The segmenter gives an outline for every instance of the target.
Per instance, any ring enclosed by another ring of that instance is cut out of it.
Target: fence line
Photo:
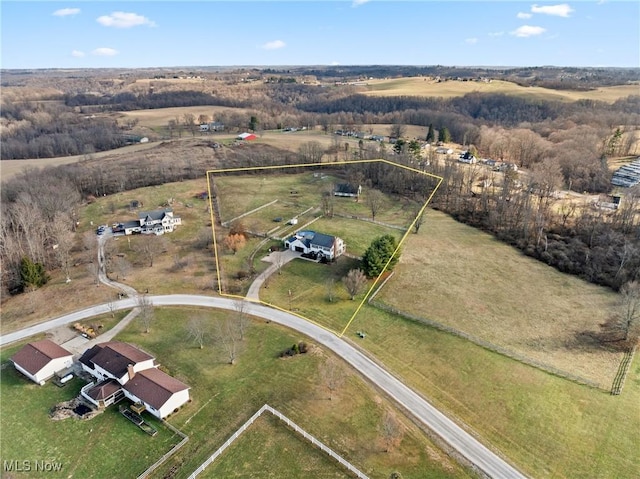
[[[272,205],[279,201],[276,198],[275,200],[244,213],[230,220],[221,223],[222,226],[226,227],[235,221],[249,215],[262,209]]]
[[[387,223],[366,218],[355,215],[351,215],[340,213],[334,213],[333,215],[337,217],[345,218],[349,219],[353,219],[383,226],[393,229],[399,230],[405,232],[407,231],[407,228],[402,226],[394,225]]]
[[[255,413],[217,450],[190,475],[188,479],[195,479],[208,466],[216,459],[257,419],[266,411],[272,414],[316,447],[334,459],[358,478],[367,479],[369,478],[354,466],[313,436],[308,433],[281,413],[267,404],[265,404]]]
[[[608,389],[603,385],[579,376],[571,374],[535,360],[527,357],[512,350],[499,346],[466,333],[449,326],[425,318],[410,314],[387,305],[373,300],[370,304],[375,307],[384,311],[390,312],[413,321],[419,322],[466,339],[484,348],[514,359],[560,377],[571,380],[577,383],[602,390]]]
[[[626,352],[625,353],[621,362],[617,373],[614,379],[611,391],[611,395],[620,395],[626,379],[626,377],[631,365],[633,357],[636,351],[636,346]]]
[[[160,459],[141,474],[136,479],[145,479],[168,459],[174,454],[188,442],[189,438],[188,436],[167,422],[163,420],[162,423],[176,434],[183,438],[181,441],[169,451],[163,455]]]

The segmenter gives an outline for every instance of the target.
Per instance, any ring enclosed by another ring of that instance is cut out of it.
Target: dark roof
[[[141,212],[139,214],[139,219],[144,219],[148,221],[151,220],[162,220],[166,213],[172,213],[172,208],[166,208],[168,209],[154,210],[155,211]]]
[[[51,360],[69,356],[73,356],[70,352],[50,340],[46,339],[26,344],[10,359],[16,364],[31,374],[35,374],[48,364]]]
[[[359,187],[351,184],[349,183],[343,183],[339,184],[336,184],[335,188],[335,192],[340,193],[357,195],[358,193]]]
[[[140,227],[140,222],[138,221],[133,220],[131,221],[127,221],[123,223],[122,222],[122,227],[125,228],[131,228]]]
[[[331,248],[334,243],[336,237],[320,233],[316,233],[313,237],[310,242],[311,245],[315,245],[323,247]]]
[[[151,368],[137,373],[125,384],[124,388],[142,401],[156,409],[160,409],[171,397],[173,394],[190,388],[187,385],[156,368]]]
[[[85,392],[88,396],[97,401],[104,400],[108,398],[120,390],[121,390],[121,386],[116,379],[108,379],[100,382]]]
[[[145,352],[128,344],[115,341],[100,343],[88,350],[80,357],[79,361],[92,369],[97,365],[114,376],[120,378],[127,372],[128,365],[132,365],[154,358]]]

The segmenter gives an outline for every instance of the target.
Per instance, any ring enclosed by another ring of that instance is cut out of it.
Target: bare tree
[[[202,316],[197,316],[190,319],[187,325],[188,335],[199,347],[199,349],[203,349],[205,341],[207,334],[206,321]]]
[[[209,122],[209,115],[205,114],[200,114],[198,117],[198,123],[201,124],[205,124]]]
[[[95,234],[91,231],[87,231],[83,237],[83,247],[85,259],[89,273],[94,277],[95,284],[99,284],[99,275],[100,269],[98,259],[98,243]]]
[[[70,260],[74,237],[72,230],[73,223],[68,214],[60,212],[56,212],[50,227],[52,236],[54,243],[52,247],[54,250],[56,258],[66,277],[66,283],[70,282]]]
[[[153,267],[153,263],[156,256],[166,250],[167,246],[167,240],[161,236],[159,237],[149,237],[143,241],[138,241],[135,250],[140,254],[146,258],[149,264],[149,267]]]
[[[620,322],[619,326],[624,335],[624,341],[628,341],[631,337],[636,338],[640,332],[640,282],[636,281],[631,281],[623,285],[620,290],[621,297],[620,300]]]
[[[375,217],[381,209],[383,205],[384,201],[384,195],[380,191],[376,190],[370,190],[367,194],[366,199],[366,203],[370,210],[372,215],[372,220],[375,221]]]
[[[393,413],[388,410],[383,417],[381,427],[382,436],[385,446],[385,452],[388,452],[398,445],[402,438],[403,434],[401,425]]]
[[[282,268],[286,262],[285,251],[278,251],[273,253],[273,261],[276,266],[276,271],[277,269],[278,274],[282,274]]]
[[[299,147],[298,152],[300,159],[303,163],[320,163],[324,154],[324,150],[322,146],[319,142],[315,141],[304,143]]]
[[[342,280],[345,287],[350,296],[350,300],[354,300],[355,296],[359,294],[367,284],[367,278],[363,271],[359,269],[351,269],[347,274]]]
[[[391,126],[389,130],[389,136],[393,138],[402,138],[405,134],[406,130],[406,126],[405,125],[398,122],[398,120],[394,120],[394,122]]]
[[[325,283],[327,293],[327,297],[329,301],[329,302],[333,302],[335,294],[335,288],[336,280],[333,278],[329,278]]]
[[[345,380],[344,370],[335,357],[329,357],[325,362],[320,372],[322,382],[329,392],[329,400],[332,400],[334,392],[342,386]]]
[[[137,307],[140,309],[139,318],[144,328],[144,333],[149,333],[151,324],[155,317],[153,305],[151,300],[146,294],[138,295],[137,302]]]
[[[250,319],[247,313],[247,303],[243,300],[235,301],[234,306],[236,316],[239,338],[242,342],[245,338],[246,332],[250,324]]]
[[[226,318],[216,323],[216,329],[215,342],[221,346],[229,364],[234,366],[239,352],[240,337],[238,329],[237,321],[227,316]]]
[[[183,118],[184,124],[187,129],[187,130],[191,132],[194,137],[196,132],[196,127],[195,116],[191,113],[185,113],[184,115],[183,113]]]
[[[115,268],[118,280],[125,280],[131,270],[132,266],[130,262],[123,256],[116,256],[116,257],[113,263]]]
[[[323,214],[328,217],[333,217],[334,207],[334,196],[333,191],[331,189],[321,192],[321,202]]]
[[[418,234],[420,227],[424,224],[426,212],[426,210],[419,211],[421,210],[419,208],[416,214],[416,218],[414,224],[414,234]]]

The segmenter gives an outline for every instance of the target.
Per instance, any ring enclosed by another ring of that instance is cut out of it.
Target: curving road
[[[488,476],[497,479],[519,479],[525,476],[470,435],[439,411],[426,400],[347,342],[331,333],[292,314],[247,301],[246,313],[250,314],[296,330],[335,352],[379,388],[385,392],[417,420],[429,428],[472,464]],[[109,304],[101,304],[0,337],[0,346],[23,339],[35,334],[42,333],[52,328],[65,325],[86,318],[112,312]],[[231,310],[235,310],[236,300],[226,298],[191,295],[149,296],[155,306],[195,306]],[[135,298],[126,298],[115,303],[114,307],[118,310],[133,308],[138,304]]]

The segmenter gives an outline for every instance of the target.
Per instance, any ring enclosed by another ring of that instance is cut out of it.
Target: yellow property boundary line
[[[341,332],[335,331],[311,319],[263,301],[257,301],[265,305],[297,316],[318,326],[339,337],[343,336],[374,290],[393,259],[399,251],[410,233],[430,202],[443,181],[442,177],[383,159],[372,159],[370,160],[359,160],[322,163],[312,163],[233,168],[226,168],[206,171],[209,206],[218,288],[218,292],[221,296],[246,300],[248,298],[235,295],[227,294],[222,291],[222,279],[220,270],[219,253],[216,235],[211,183],[211,175],[223,173],[237,173],[262,170],[282,170],[294,168],[321,167],[331,167],[370,163],[380,163],[414,172],[421,175],[436,179],[437,183],[424,204],[398,243],[393,253],[387,261],[382,270],[369,289]]]

